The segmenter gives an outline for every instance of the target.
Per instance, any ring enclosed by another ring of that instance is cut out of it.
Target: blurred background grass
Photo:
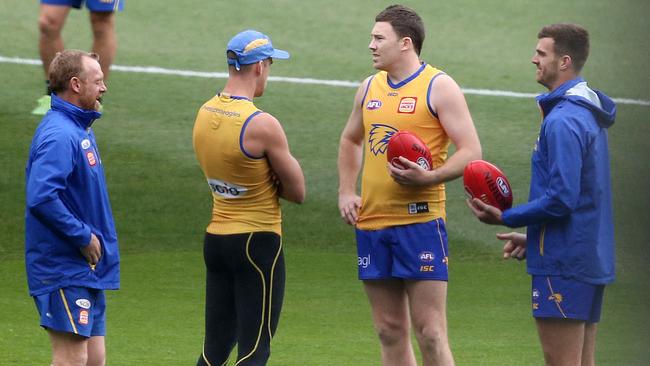
[[[224,85],[224,80],[114,72],[109,76],[104,115],[94,126],[105,166],[122,252],[122,290],[110,293],[107,342],[109,365],[192,365],[200,351],[203,332],[203,290],[202,235],[210,213],[210,194],[192,153],[191,132],[197,108]],[[256,101],[259,107],[274,114],[283,124],[293,151],[305,170],[309,198],[301,207],[284,203],[284,239],[288,273],[286,300],[269,365],[379,365],[379,351],[365,296],[357,279],[353,231],[338,218],[336,157],[339,135],[351,107],[354,89],[270,82],[266,95]],[[544,90],[534,82],[534,68],[530,63],[539,27],[552,22],[577,22],[588,28],[592,36],[592,52],[583,74],[592,86],[618,98],[650,99],[648,62],[650,51],[648,43],[650,4],[644,1],[461,1],[447,2],[406,1],[423,16],[428,33],[421,58],[449,72],[464,88],[483,88],[536,93]],[[224,47],[230,37],[242,29],[255,28],[269,34],[277,47],[291,51],[291,60],[274,63],[271,75],[359,81],[373,72],[367,47],[375,15],[391,2],[381,1],[300,2],[287,0],[232,3],[192,0],[176,3],[128,0],[125,11],[116,17],[120,43],[115,64],[225,72]],[[530,309],[529,280],[523,263],[501,262],[495,227],[480,225],[467,210],[460,181],[448,183],[448,224],[451,252],[449,301],[449,326],[452,346],[458,365],[543,365]],[[619,280],[607,290],[597,352],[600,365],[643,365],[650,359],[648,348],[648,252],[644,245],[650,234],[648,208],[649,106],[619,105],[617,122],[610,132]],[[24,165],[31,136],[40,119],[28,113],[44,89],[41,67],[0,63],[0,324],[0,365],[47,364],[50,349],[26,287],[23,256]],[[467,95],[467,100],[483,144],[485,159],[496,162],[510,178],[517,203],[527,200],[530,152],[539,128],[539,115],[534,100]],[[15,0],[0,2],[0,56],[38,59],[37,3]],[[89,49],[91,43],[87,10],[72,11],[64,32],[67,48]]]

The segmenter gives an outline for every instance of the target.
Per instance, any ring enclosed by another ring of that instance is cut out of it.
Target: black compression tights
[[[204,240],[204,258],[207,272],[206,281],[205,336],[203,351],[197,363],[198,366],[224,366],[234,346],[237,343],[237,366],[265,365],[270,355],[270,341],[277,327],[284,294],[285,268],[280,235],[268,232],[251,233],[228,235],[214,235],[207,233]]]

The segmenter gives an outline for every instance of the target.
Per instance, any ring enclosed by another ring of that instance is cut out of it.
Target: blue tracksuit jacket
[[[25,246],[27,278],[30,295],[35,296],[69,286],[77,286],[101,289],[117,289],[119,285],[119,254],[117,237],[108,196],[102,164],[91,125],[101,114],[94,111],[84,110],[53,95],[52,108],[45,116],[35,132],[30,149],[26,170]],[[102,257],[93,271],[79,250],[89,244],[92,231],[97,236],[102,246]]]
[[[537,100],[544,116],[537,143],[532,155],[531,172],[531,184],[528,203],[511,208],[503,213],[503,222],[510,227],[527,226],[527,265],[529,273],[535,275],[557,275],[593,284],[607,284],[615,279],[615,251],[607,129],[614,123],[616,112],[615,104],[609,97],[600,92],[589,89],[581,77],[566,82],[552,92],[539,96]]]

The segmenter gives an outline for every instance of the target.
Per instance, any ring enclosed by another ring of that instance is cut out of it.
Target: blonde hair
[[[83,58],[86,57],[99,61],[99,57],[96,53],[92,53],[76,50],[65,50],[61,52],[57,52],[49,67],[49,84],[52,92],[57,93],[68,90],[69,82],[73,77],[83,78],[84,69],[83,64]]]

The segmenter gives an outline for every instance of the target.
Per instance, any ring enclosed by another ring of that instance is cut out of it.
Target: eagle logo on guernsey
[[[383,124],[372,124],[369,132],[369,136],[368,140],[370,149],[371,152],[376,156],[380,154],[385,154],[387,147],[388,142],[390,139],[398,130],[391,126]]]
[[[81,141],[81,148],[85,150],[89,148],[91,145],[91,143],[89,139],[85,139]]]
[[[411,114],[415,113],[416,106],[417,102],[417,98],[415,97],[403,97],[400,101],[397,112],[400,113]]]
[[[366,109],[369,110],[376,110],[382,107],[382,102],[379,100],[374,99],[369,101],[368,102],[366,105]]]

